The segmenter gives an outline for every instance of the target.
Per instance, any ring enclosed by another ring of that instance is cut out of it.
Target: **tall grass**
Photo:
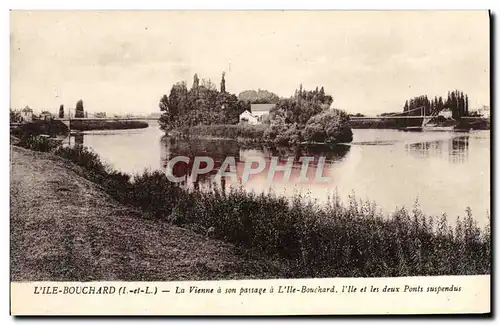
[[[193,229],[205,235],[210,228],[211,235],[239,246],[266,254],[286,262],[288,277],[376,277],[434,275],[490,274],[491,263],[491,243],[489,225],[484,230],[478,227],[468,207],[465,216],[450,224],[446,215],[436,218],[424,215],[417,204],[409,211],[403,207],[390,215],[379,213],[376,204],[358,200],[352,195],[348,204],[342,203],[338,195],[333,196],[326,205],[319,205],[305,197],[295,196],[292,200],[272,194],[258,194],[239,188],[232,188],[225,192],[216,187],[203,190],[186,190],[169,181],[163,173],[158,171],[147,171],[134,177],[106,168],[97,155],[84,147],[79,146],[72,148],[62,148],[55,151],[57,155],[70,160],[89,171],[85,176],[102,186],[114,198],[122,203],[142,209],[146,216]]]

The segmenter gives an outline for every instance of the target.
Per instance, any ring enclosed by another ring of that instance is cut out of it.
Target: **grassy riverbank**
[[[133,177],[106,168],[97,155],[83,147],[58,149],[53,153],[82,167],[86,178],[100,185],[106,193],[118,201],[142,212],[147,218],[190,229],[236,245],[243,249],[267,255],[272,261],[286,261],[280,265],[287,265],[280,272],[287,277],[390,276],[472,274],[490,273],[491,253],[489,229],[478,229],[469,208],[461,219],[448,223],[446,216],[428,217],[416,206],[411,210],[401,209],[389,215],[380,214],[375,204],[360,201],[352,197],[348,205],[342,204],[339,198],[332,198],[327,206],[319,206],[302,197],[296,197],[292,200],[270,194],[254,194],[236,188],[225,194],[216,188],[209,191],[187,191],[169,182],[162,172],[147,172]]]
[[[225,139],[238,140],[244,142],[249,142],[253,141],[262,143],[264,138],[264,133],[268,126],[264,124],[257,125],[241,124],[215,124],[213,125],[199,125],[170,131],[169,134],[173,136],[192,137],[220,139]]]
[[[456,128],[463,129],[484,130],[490,130],[491,126],[491,120],[488,118],[475,118],[463,117],[459,122]]]
[[[11,131],[11,134],[19,138],[23,138],[31,136],[37,136],[43,134],[55,137],[55,136],[68,134],[69,130],[67,126],[61,121],[57,120],[35,120],[30,123],[23,123],[16,127]]]
[[[133,129],[137,129],[146,128],[149,126],[147,122],[143,121],[128,121],[98,120],[71,120],[71,129],[74,130],[84,131],[99,130],[110,130]]]
[[[162,220],[152,219],[136,208],[119,203],[103,190],[102,186],[88,180],[95,174],[53,154],[34,151],[11,146],[10,195],[10,264],[12,281],[163,281],[269,278],[283,277],[282,268],[275,260],[240,249],[233,245],[187,229],[174,226]]]

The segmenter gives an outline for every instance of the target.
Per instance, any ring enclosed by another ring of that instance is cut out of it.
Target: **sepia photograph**
[[[365,292],[380,300],[376,293],[421,300],[473,295],[459,281],[479,276],[488,291],[492,264],[491,223],[491,188],[490,11],[99,11],[13,10],[10,14],[10,258],[11,299],[96,299],[98,295],[139,296],[216,294],[218,283],[233,286],[218,293],[237,300],[246,295],[266,296],[299,294],[303,305],[314,294],[317,300],[339,299]],[[134,288],[111,283],[164,283]],[[474,299],[489,308],[489,291]],[[303,281],[312,284],[274,285],[272,281]],[[27,296],[16,295],[14,285],[26,285]],[[344,283],[320,281],[345,278]]]

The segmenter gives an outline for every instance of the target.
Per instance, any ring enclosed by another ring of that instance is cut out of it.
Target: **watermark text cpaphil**
[[[324,175],[324,171],[326,163],[326,157],[322,156],[320,157],[304,156],[297,159],[290,157],[283,161],[278,157],[272,157],[269,159],[259,156],[245,157],[245,161],[237,161],[236,157],[230,156],[226,157],[222,162],[216,162],[212,157],[206,156],[197,156],[193,157],[183,156],[175,156],[167,162],[165,171],[168,179],[172,182],[177,183],[184,182],[189,175],[190,180],[195,182],[200,175],[209,174],[215,174],[215,180],[219,181],[223,178],[236,182],[247,183],[253,176],[264,176],[270,182],[279,180],[287,183],[293,179],[299,183],[315,182],[316,183],[325,183],[330,181],[329,177]]]

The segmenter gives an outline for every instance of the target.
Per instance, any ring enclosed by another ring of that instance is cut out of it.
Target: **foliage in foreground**
[[[449,226],[446,215],[437,219],[423,215],[417,204],[411,212],[403,208],[396,211],[389,217],[380,213],[374,203],[358,201],[353,195],[347,205],[342,203],[338,196],[334,196],[324,207],[298,195],[291,200],[271,194],[257,194],[235,187],[224,193],[218,187],[202,190],[186,190],[168,181],[164,173],[157,171],[147,171],[132,178],[126,174],[110,170],[100,160],[97,154],[82,146],[71,148],[59,148],[54,153],[86,169],[85,177],[99,184],[114,198],[122,203],[142,209],[146,216],[193,229],[203,234],[210,230],[215,237],[287,262],[289,277],[366,277],[443,275],[490,274],[491,263],[491,243],[489,226],[483,230],[478,227],[468,207],[464,218],[458,218],[453,226]]]
[[[29,134],[27,134],[19,138],[17,145],[31,150],[44,152],[48,152],[58,147],[59,143],[56,140],[45,137],[38,136],[34,136]]]

